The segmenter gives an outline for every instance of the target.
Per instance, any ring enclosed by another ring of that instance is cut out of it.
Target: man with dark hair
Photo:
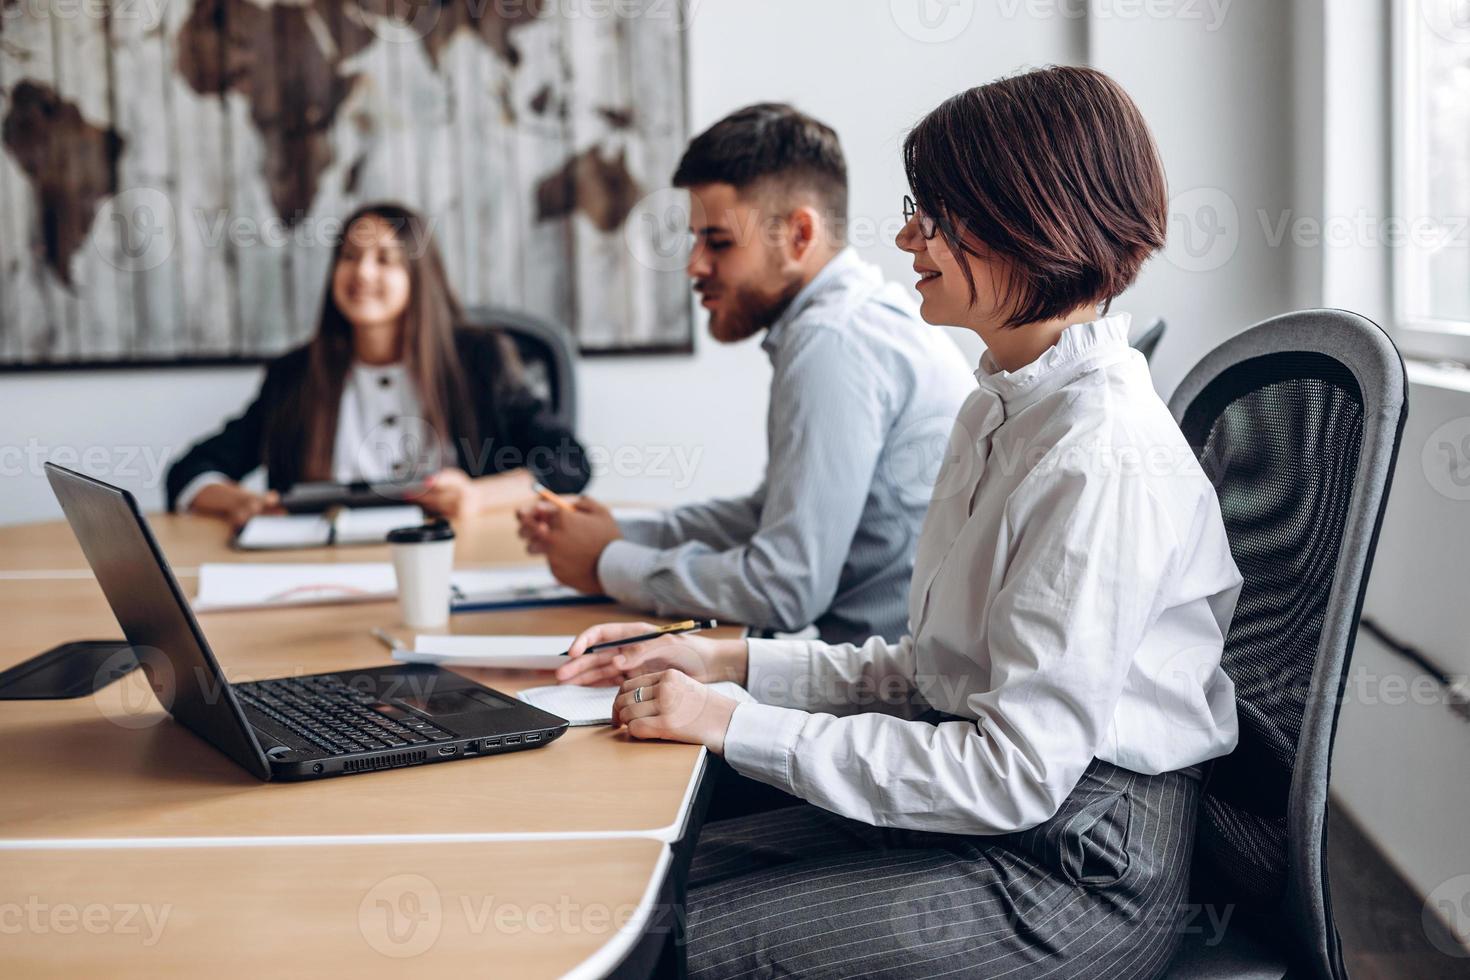
[[[921,321],[908,294],[846,247],[847,174],[840,144],[834,130],[785,104],[758,104],[737,111],[691,141],[674,177],[674,185],[690,190],[694,249],[687,267],[716,340],[730,344],[762,332],[773,367],[767,426],[768,456],[766,477],[751,496],[679,507],[653,518],[616,520],[605,507],[584,497],[570,512],[544,503],[521,511],[521,534],[563,583],[663,615],[705,615],[788,633],[814,623],[828,642],[860,642],[876,635],[895,640],[904,633],[915,542],[954,418],[975,383],[959,350],[946,336]]]

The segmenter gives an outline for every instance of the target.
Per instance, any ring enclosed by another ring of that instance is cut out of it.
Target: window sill
[[[1443,321],[1436,322],[1430,327],[1420,321],[1398,325],[1391,333],[1391,337],[1405,357],[1430,362],[1454,362],[1463,366],[1470,366],[1470,325]]]

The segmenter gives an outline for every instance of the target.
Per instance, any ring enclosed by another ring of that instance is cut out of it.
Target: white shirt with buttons
[[[1242,580],[1230,552],[1216,494],[1151,382],[1146,360],[1129,346],[1127,314],[1069,327],[1045,355],[1015,372],[1002,371],[986,353],[956,425],[919,539],[909,599],[909,634],[894,644],[875,637],[859,647],[808,641],[750,641],[748,689],[760,703],[737,706],[726,734],[725,756],[735,769],[840,814],[876,825],[975,835],[1002,834],[1035,826],[1054,814],[1094,757],[1145,775],[1181,769],[1233,751],[1238,735],[1233,683],[1220,667],[1221,652]],[[915,720],[934,709],[953,720]]]
[[[453,448],[438,437],[422,416],[422,405],[415,386],[403,364],[370,365],[354,361],[344,381],[335,436],[332,469],[333,481],[342,483],[408,480],[423,477],[455,462]],[[208,485],[231,482],[225,474],[213,471],[200,474],[185,487],[177,499],[176,510],[185,513],[198,493]]]

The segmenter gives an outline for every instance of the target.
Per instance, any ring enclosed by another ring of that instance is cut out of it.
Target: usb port
[[[503,742],[507,745],[519,744],[522,736],[516,735],[514,736],[506,736]]]
[[[530,743],[538,742],[541,737],[540,733],[530,733],[525,736],[525,742],[529,744]]]
[[[483,740],[483,748],[486,750],[500,746],[501,740],[498,736],[493,738],[487,738]]]

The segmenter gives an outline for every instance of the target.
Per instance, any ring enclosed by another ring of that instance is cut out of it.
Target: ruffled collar
[[[995,393],[1004,404],[1008,415],[1061,388],[1085,372],[1098,366],[1106,355],[1127,353],[1130,349],[1128,339],[1131,314],[1118,313],[1067,327],[1055,344],[1034,361],[1014,371],[1001,370],[988,350],[983,354],[975,376],[981,387]]]

